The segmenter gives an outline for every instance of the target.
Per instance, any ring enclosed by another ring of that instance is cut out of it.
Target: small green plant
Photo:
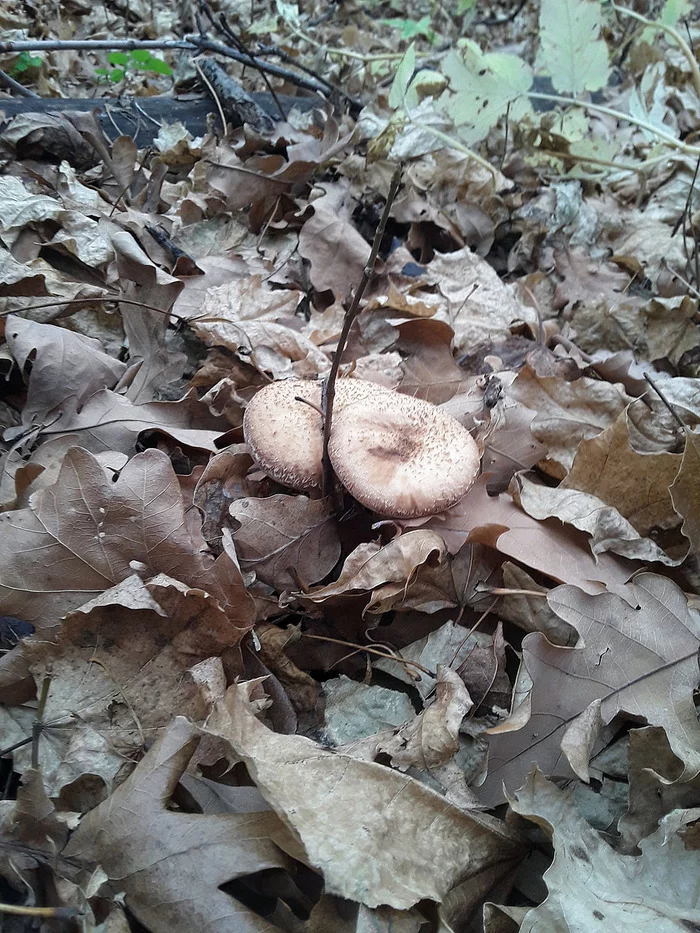
[[[108,57],[109,67],[96,68],[95,73],[100,76],[100,80],[108,81],[115,84],[121,82],[126,76],[128,72],[150,72],[170,76],[173,69],[164,61],[152,55],[149,50],[137,49],[126,52],[112,51]]]
[[[424,36],[432,45],[438,40],[435,31],[431,28],[429,16],[424,16],[420,20],[416,20],[399,17],[395,17],[382,20],[383,23],[399,30],[401,37],[406,40],[410,40],[418,36]]]
[[[8,69],[8,73],[13,77],[18,77],[30,70],[35,68],[39,68],[43,63],[42,57],[33,55],[26,51],[21,51],[13,65]]]

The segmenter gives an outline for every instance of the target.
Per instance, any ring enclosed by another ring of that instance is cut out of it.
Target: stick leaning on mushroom
[[[333,468],[342,485],[358,502],[381,515],[405,519],[437,514],[458,502],[475,482],[479,469],[479,452],[476,442],[461,424],[431,403],[367,382],[350,378],[337,381],[332,433],[328,449]],[[243,426],[245,439],[258,466],[275,481],[301,491],[315,491],[321,488],[323,443],[321,415],[321,385],[313,380],[291,379],[270,384],[256,394],[245,411]]]

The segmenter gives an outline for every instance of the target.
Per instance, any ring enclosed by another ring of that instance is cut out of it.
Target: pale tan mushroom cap
[[[308,491],[320,488],[322,479],[322,460],[323,440],[320,414],[311,405],[321,408],[321,386],[318,381],[303,379],[290,379],[274,382],[258,391],[246,408],[243,421],[244,437],[257,464],[274,480],[291,488]],[[337,381],[333,415],[351,402],[360,402],[376,394],[386,394],[392,391],[368,382],[344,379]],[[298,401],[296,397],[305,399],[313,405]]]
[[[358,501],[375,512],[396,518],[415,518],[438,513],[459,501],[473,484],[478,474],[480,458],[476,442],[461,424],[430,403],[400,393],[384,391],[379,395],[345,405],[334,416],[329,453],[334,470],[342,484]]]

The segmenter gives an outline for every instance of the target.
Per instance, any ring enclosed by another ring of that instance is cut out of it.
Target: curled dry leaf
[[[411,721],[407,723],[389,740],[380,743],[378,750],[390,755],[393,766],[403,770],[413,766],[425,771],[431,771],[453,758],[459,749],[459,729],[464,718],[474,705],[461,677],[444,665],[438,665],[434,701]]]
[[[527,913],[520,927],[521,933],[535,933],[540,930],[648,930],[660,933],[673,933],[696,925],[698,917],[697,879],[700,868],[700,852],[687,850],[679,834],[666,817],[656,832],[641,843],[642,855],[638,857],[623,856],[613,850],[579,813],[569,796],[545,779],[539,770],[534,770],[510,802],[514,810],[544,828],[551,835],[554,848],[554,861],[544,877],[549,893],[544,902]]]
[[[570,471],[561,484],[561,488],[577,490],[595,496],[607,504],[612,505],[629,521],[642,537],[647,537],[654,529],[667,530],[679,524],[672,504],[668,488],[675,478],[680,466],[680,455],[668,453],[639,453],[631,446],[626,416],[623,412],[614,423],[595,437],[580,444]]]
[[[538,413],[531,425],[531,429],[536,439],[548,448],[548,454],[542,465],[546,471],[557,478],[562,479],[571,467],[578,442],[595,436],[615,421],[630,400],[621,392],[619,387],[599,380],[583,377],[573,382],[569,382],[559,377],[539,377],[529,366],[525,366],[507,391],[508,396]]]
[[[68,615],[55,642],[44,636],[24,640],[19,649],[39,687],[47,675],[52,680],[45,710],[45,720],[57,728],[49,728],[40,743],[40,762],[49,793],[56,796],[66,783],[79,780],[83,773],[98,775],[108,787],[126,759],[134,757],[157,732],[168,724],[175,709],[195,720],[203,720],[209,711],[207,696],[187,671],[210,656],[217,660],[226,649],[237,644],[246,630],[234,626],[215,600],[206,593],[161,574],[145,583],[134,575]],[[0,713],[5,736],[31,729],[33,710],[10,710]],[[31,765],[31,746],[18,749],[13,764],[20,773]]]
[[[20,370],[24,369],[30,357],[32,361],[27,399],[22,412],[23,425],[28,426],[43,421],[50,412],[60,411],[62,419],[75,414],[94,393],[101,390],[114,388],[126,369],[125,365],[104,352],[101,342],[73,332],[62,327],[39,323],[12,315],[7,318],[5,335],[9,347]]]
[[[696,806],[700,797],[700,776],[685,782],[677,780],[682,772],[682,765],[672,751],[665,731],[657,726],[631,730],[629,734],[628,755],[629,780],[628,809],[618,822],[618,828],[622,838],[621,850],[630,853],[636,852],[639,842],[657,829],[660,820],[675,810]]]
[[[523,663],[532,679],[531,716],[524,728],[492,736],[489,745],[489,773],[480,791],[487,802],[501,801],[503,782],[510,791],[523,780],[533,762],[549,775],[572,776],[562,744],[569,728],[594,701],[600,701],[600,725],[607,725],[621,712],[665,728],[672,750],[684,764],[683,780],[689,780],[700,771],[700,731],[692,695],[697,683],[697,654],[700,641],[700,612],[690,608],[682,591],[667,578],[645,572],[628,585],[633,605],[612,594],[590,596],[571,586],[558,587],[548,594],[549,607],[577,630],[582,641],[573,649],[554,646],[540,633],[528,634],[523,643]],[[590,750],[598,739],[577,724],[581,742]],[[581,756],[576,767],[582,774]]]
[[[493,870],[502,878],[512,871],[522,852],[517,837],[499,821],[481,814],[468,814],[449,805],[442,797],[406,776],[374,763],[357,761],[328,750],[303,737],[273,733],[257,720],[250,703],[251,683],[231,687],[207,723],[207,729],[228,740],[236,753],[242,757],[262,794],[301,841],[309,863],[323,873],[327,891],[372,907],[385,904],[398,909],[408,909],[424,898],[440,901],[454,884]]]
[[[361,544],[347,557],[337,582],[304,593],[302,599],[318,603],[346,594],[371,592],[371,598],[365,612],[386,612],[393,601],[407,594],[420,566],[428,562],[439,563],[445,555],[445,544],[437,533],[421,529],[399,535],[383,547],[373,543]]]
[[[534,518],[540,520],[555,518],[590,535],[590,548],[594,555],[611,552],[631,560],[657,561],[664,564],[674,566],[682,562],[687,555],[687,542],[673,548],[673,556],[663,549],[651,538],[642,536],[632,524],[619,511],[596,496],[563,487],[553,488],[535,483],[526,476],[517,476],[514,481],[514,498],[523,509]],[[663,492],[668,493],[668,485],[662,485]]]
[[[276,495],[266,498],[241,498],[231,504],[229,513],[241,526],[233,535],[242,570],[255,572],[256,576],[279,591],[317,583],[331,571],[340,557],[341,547],[335,515],[327,500],[313,500],[303,496]]]
[[[279,378],[295,375],[301,377],[313,377],[329,368],[330,362],[325,353],[296,327],[295,311],[301,299],[301,292],[288,289],[274,289],[260,274],[228,281],[209,289],[200,303],[189,311],[188,319],[194,332],[210,346],[223,346],[235,352],[241,350],[245,352],[247,361],[261,372]],[[179,311],[177,302],[174,311]]]
[[[444,540],[450,552],[455,553],[467,542],[481,542],[557,581],[575,584],[585,591],[595,593],[607,590],[625,593],[624,584],[634,572],[634,565],[608,554],[600,555],[597,560],[591,555],[587,536],[573,529],[565,528],[556,520],[537,521],[516,505],[507,493],[492,497],[487,494],[487,477],[481,477],[462,500],[442,515],[432,518],[421,527],[437,532]]]
[[[510,334],[510,326],[513,321],[536,320],[534,312],[517,300],[513,290],[500,279],[493,267],[468,247],[456,251],[443,254],[438,253],[426,268],[426,278],[437,287],[446,300],[447,306],[439,312],[439,319],[446,321],[455,331],[454,344],[456,350],[462,353],[498,335],[505,337]]]
[[[370,246],[357,230],[352,221],[352,211],[355,205],[350,195],[350,183],[344,180],[326,185],[324,195],[311,202],[315,214],[303,226],[299,236],[299,253],[310,262],[310,277],[315,288],[319,291],[330,289],[339,301],[346,299],[351,287],[360,280],[364,266],[370,255]]]
[[[685,446],[680,468],[674,481],[669,490],[675,511],[683,518],[682,533],[689,539],[696,554],[700,554],[700,433],[688,431],[686,435]]]
[[[536,412],[506,397],[498,402],[497,406],[491,411],[490,422],[484,439],[483,472],[488,475],[488,489],[491,494],[505,490],[514,474],[521,470],[527,470],[547,456],[548,448],[536,439],[532,427],[532,422],[538,416]]]

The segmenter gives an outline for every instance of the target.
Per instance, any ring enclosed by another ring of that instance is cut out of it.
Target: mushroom
[[[313,380],[292,378],[273,382],[257,392],[246,408],[243,421],[244,436],[254,459],[267,475],[281,484],[299,490],[310,491],[320,488],[322,480],[322,461],[323,445],[321,415],[321,384]],[[391,392],[371,383],[354,380],[337,380],[334,414],[350,401],[359,401],[376,392]]]
[[[381,514],[398,518],[415,518],[438,513],[460,500],[475,481],[479,468],[479,449],[467,429],[431,403],[371,383],[350,378],[337,381],[329,455],[335,472],[342,484],[361,504]],[[321,488],[322,474],[321,385],[311,380],[292,379],[271,384],[258,392],[246,408],[243,425],[244,436],[258,465],[273,479],[292,488],[309,491]]]
[[[384,391],[360,401],[343,406],[334,419],[329,445],[329,456],[338,479],[357,501],[377,513],[398,518],[417,518],[438,513],[452,506],[464,496],[477,478],[480,462],[478,446],[469,433],[460,423],[429,402],[397,392]]]

